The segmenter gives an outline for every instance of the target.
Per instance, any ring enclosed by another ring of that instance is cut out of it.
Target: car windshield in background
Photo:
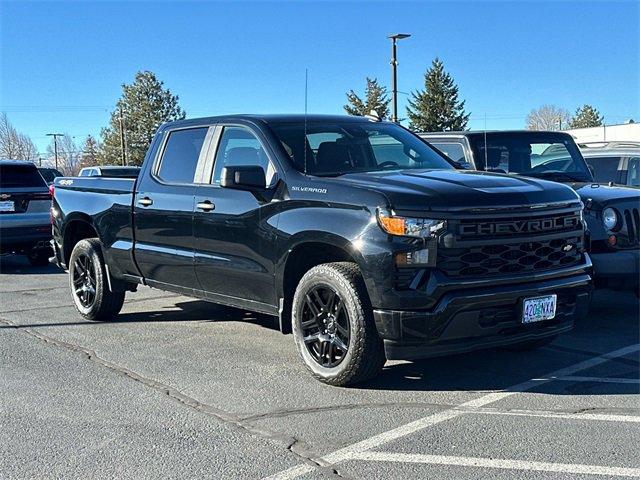
[[[0,166],[0,188],[33,187],[46,187],[45,181],[35,166],[23,165],[9,165],[5,164]]]
[[[500,134],[492,133],[486,136],[481,133],[470,138],[473,150],[477,169],[496,172],[517,174],[543,178],[556,181],[591,181],[591,175],[585,162],[573,141],[562,134],[529,132]]]
[[[419,169],[453,169],[452,165],[433,149],[421,140],[406,130],[394,124],[369,122],[347,122],[341,123],[335,122],[311,122],[306,125],[299,123],[281,123],[273,122],[270,126],[288,154],[294,167],[299,171],[318,176],[335,176],[344,174],[390,170]]]

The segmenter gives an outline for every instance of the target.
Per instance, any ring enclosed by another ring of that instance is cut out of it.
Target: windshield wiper
[[[566,172],[553,170],[554,171],[534,172],[509,172],[512,173],[517,173],[518,175],[527,176],[537,177],[545,179],[547,178],[556,180],[560,180],[562,179],[566,181],[581,182],[586,179],[577,177]]]

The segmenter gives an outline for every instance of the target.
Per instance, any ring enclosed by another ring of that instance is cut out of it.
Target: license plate
[[[557,295],[556,294],[526,299],[524,301],[522,323],[531,323],[555,318],[556,312]]]
[[[15,206],[13,201],[0,201],[0,212],[11,212],[15,211]]]

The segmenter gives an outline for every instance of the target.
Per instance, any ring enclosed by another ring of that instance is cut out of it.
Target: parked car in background
[[[582,155],[592,171],[595,181],[606,184],[612,183],[612,184],[635,187],[640,187],[640,143],[636,144],[629,142],[625,143],[619,142],[612,142],[607,144],[579,144]]]
[[[502,346],[520,350],[539,347],[570,328],[586,314],[591,293],[590,260],[584,253],[582,206],[576,192],[561,184],[541,180],[458,171],[437,152],[411,132],[394,123],[369,120],[362,117],[307,115],[240,115],[179,121],[162,126],[155,136],[137,179],[57,178],[52,213],[57,262],[69,269],[72,298],[79,312],[89,320],[107,320],[119,313],[126,292],[141,284],[279,317],[282,332],[292,330],[301,359],[316,378],[331,385],[348,385],[376,376],[387,359],[411,359]]]
[[[594,181],[593,174],[571,136],[560,132],[513,131],[493,131],[489,132],[442,132],[419,135],[454,160],[468,165],[473,169],[546,179],[567,184],[579,194],[585,206],[584,212],[589,232],[588,251],[594,263],[594,279],[596,286],[633,291],[638,295],[640,278],[640,190],[632,188],[613,187]],[[599,165],[594,165],[597,174]]]
[[[0,160],[0,253],[4,254],[11,253],[27,255],[29,262],[33,265],[46,265],[53,254],[50,243],[51,237],[51,228],[50,215],[51,197],[47,184],[34,164],[30,162],[7,160]]]
[[[110,177],[133,178],[137,178],[141,167],[117,166],[94,166],[92,167],[86,167],[81,169],[78,176],[93,176]]]
[[[54,168],[44,167],[39,167],[38,170],[39,172],[47,183],[48,184],[52,184],[55,178],[60,177],[64,176],[63,175],[60,171]]]

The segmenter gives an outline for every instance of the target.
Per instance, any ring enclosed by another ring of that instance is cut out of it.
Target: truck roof
[[[262,121],[266,123],[301,123],[306,122],[310,123],[321,122],[342,122],[358,123],[372,121],[365,117],[345,115],[314,114],[231,114],[230,115],[216,116],[195,118],[175,121],[164,124],[163,128],[170,127],[196,125],[205,123],[226,122],[231,122],[239,120],[250,121]]]
[[[32,166],[36,167],[34,163],[30,161],[17,160],[5,159],[0,159],[0,165],[13,165],[28,166]]]
[[[521,129],[519,130],[480,130],[458,131],[429,132],[421,132],[417,135],[424,136],[466,136],[484,134],[484,133],[491,134],[495,133],[504,134],[554,134],[571,135],[561,131],[531,130]]]

